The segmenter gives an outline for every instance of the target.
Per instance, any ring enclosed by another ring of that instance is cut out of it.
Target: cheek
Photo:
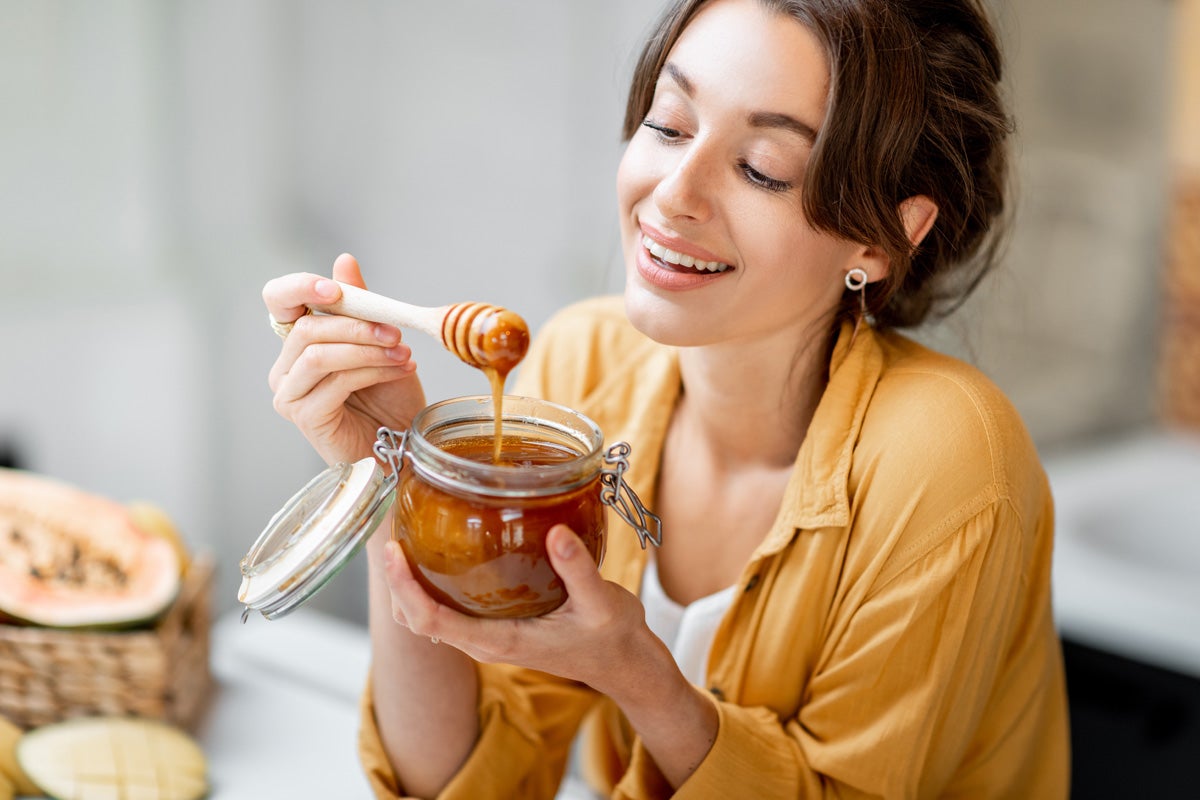
[[[655,181],[653,165],[639,131],[628,143],[617,170],[617,197],[623,225],[631,223],[630,217],[635,205],[653,192]]]
[[[758,267],[753,274],[754,280],[775,287],[776,296],[786,302],[795,302],[797,298],[819,305],[834,303],[840,298],[844,271],[853,259],[854,246],[815,232],[805,224],[797,221],[798,211],[774,216],[763,213],[742,228],[741,241],[750,242],[749,249],[743,251],[743,255]]]
[[[619,211],[623,228],[628,224],[629,213],[631,209],[629,168],[630,152],[627,148],[619,164],[616,176],[616,191]]]

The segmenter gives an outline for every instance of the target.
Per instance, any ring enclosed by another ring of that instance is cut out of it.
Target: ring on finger
[[[268,316],[270,327],[281,339],[285,339],[291,331],[295,324],[295,320],[286,323],[278,321],[270,312]],[[306,307],[304,313],[300,316],[304,316],[312,313],[312,309]]]

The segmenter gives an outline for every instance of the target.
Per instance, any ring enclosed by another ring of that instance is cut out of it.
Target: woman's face
[[[629,142],[618,172],[618,195],[626,269],[625,309],[636,327],[660,342],[680,346],[777,340],[795,345],[812,325],[827,318],[841,298],[844,276],[864,247],[813,231],[802,214],[801,189],[815,134],[824,120],[829,69],[818,40],[796,20],[764,10],[755,0],[713,0],[694,17],[670,51],[644,123]]]

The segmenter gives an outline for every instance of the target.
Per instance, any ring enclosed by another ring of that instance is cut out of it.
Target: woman
[[[553,564],[571,595],[563,607],[537,620],[504,621],[469,619],[435,603],[413,579],[396,545],[376,536],[369,546],[373,665],[364,707],[362,755],[380,797],[553,798],[579,723],[588,714],[581,753],[588,779],[600,795],[618,797],[1066,797],[1066,710],[1059,648],[1050,614],[1051,501],[1035,450],[1014,410],[982,374],[894,333],[969,290],[992,262],[992,229],[1003,208],[1007,119],[997,94],[1001,57],[977,0],[679,0],[668,9],[641,57],[630,92],[617,190],[627,275],[624,302],[599,299],[568,308],[545,326],[522,367],[516,390],[577,408],[638,453],[629,480],[664,522],[664,545],[649,558],[626,536],[611,536],[604,568],[598,572],[572,531],[558,525],[547,540]],[[314,275],[291,275],[269,282],[263,295],[273,318],[296,322],[270,375],[276,406],[330,463],[366,455],[380,424],[403,429],[426,402],[398,330],[339,317],[300,317],[304,305],[336,298],[337,286]],[[358,264],[342,255],[333,277],[362,286]]]

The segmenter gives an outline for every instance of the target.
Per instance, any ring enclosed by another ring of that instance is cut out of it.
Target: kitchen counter
[[[292,800],[370,797],[369,788],[357,759],[358,702],[369,664],[369,640],[365,629],[304,608],[284,618],[269,622],[255,614],[243,625],[235,613],[219,619],[212,630],[212,666],[216,683],[212,702],[195,735],[209,758],[210,800],[262,800],[272,798]]]

